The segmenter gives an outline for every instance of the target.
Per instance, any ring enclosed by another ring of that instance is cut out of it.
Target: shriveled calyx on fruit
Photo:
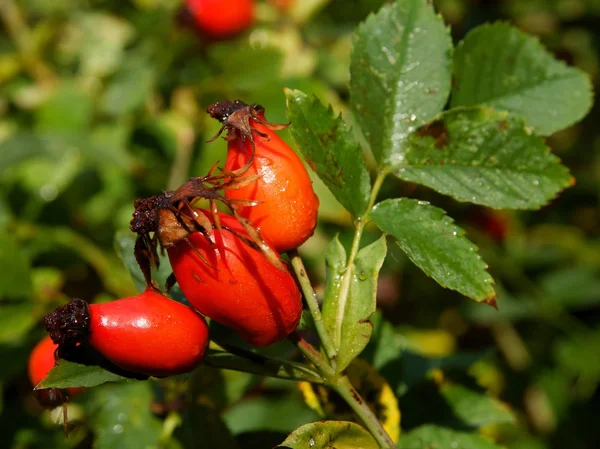
[[[215,103],[209,106],[206,111],[211,117],[220,121],[222,125],[216,135],[207,142],[211,142],[217,139],[226,129],[228,133],[224,138],[228,141],[239,139],[250,142],[253,149],[253,153],[245,167],[246,169],[252,162],[256,147],[253,133],[268,141],[270,138],[269,134],[256,129],[251,123],[251,120],[264,126],[273,131],[287,128],[290,124],[276,124],[266,121],[264,114],[265,109],[261,105],[255,104],[249,105],[238,99],[233,101],[223,101]]]
[[[233,215],[243,227],[248,235],[246,242],[261,251],[273,265],[280,269],[285,269],[276,252],[266,243],[250,221],[238,213],[238,207],[252,207],[257,204],[255,200],[230,199],[218,192],[225,188],[239,188],[255,181],[256,176],[244,176],[242,172],[213,174],[216,167],[213,167],[207,176],[192,178],[175,190],[162,192],[162,194],[136,200],[134,204],[134,211],[130,226],[131,231],[138,234],[135,247],[135,256],[148,284],[151,284],[151,267],[159,265],[157,249],[158,244],[166,249],[188,239],[192,233],[199,232],[210,244],[214,245],[213,229],[221,229],[217,201],[227,206]],[[196,211],[192,205],[199,200],[209,200],[212,220]]]
[[[87,341],[90,333],[90,313],[88,303],[81,299],[76,298],[64,305],[58,307],[44,318],[44,325],[52,341],[61,348],[73,348]]]

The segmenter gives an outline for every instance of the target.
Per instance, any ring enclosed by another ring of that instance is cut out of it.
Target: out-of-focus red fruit
[[[31,383],[34,387],[42,381],[56,364],[55,354],[58,346],[47,336],[38,343],[31,352],[28,363],[28,375]],[[49,407],[55,407],[61,405],[67,401],[73,396],[84,390],[83,388],[74,388],[62,389],[53,388],[49,389],[36,390],[35,394],[38,401],[42,406]]]
[[[194,24],[198,31],[207,36],[214,39],[226,39],[242,32],[249,28],[253,22],[254,18],[254,0],[186,0],[185,7],[193,19]]]

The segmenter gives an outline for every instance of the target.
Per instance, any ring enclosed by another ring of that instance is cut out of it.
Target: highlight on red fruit
[[[235,331],[248,343],[254,346],[265,346],[281,340],[290,334],[298,325],[302,310],[302,302],[300,293],[293,277],[285,265],[283,270],[270,263],[263,253],[248,244],[244,229],[235,218],[220,212],[221,229],[214,229],[214,245],[198,232],[191,234],[187,241],[182,241],[167,250],[172,269],[182,291],[191,304],[203,314]],[[196,210],[212,220],[212,215],[208,211]]]
[[[184,373],[193,370],[204,358],[209,341],[207,324],[204,318],[191,308],[168,298],[150,287],[139,295],[121,299],[106,303],[89,305],[83,300],[75,299],[68,304],[59,308],[45,317],[45,325],[53,341],[64,347],[72,347],[86,342],[107,359],[119,367],[130,372],[160,377]]]
[[[35,346],[30,355],[28,362],[28,374],[30,382],[34,387],[40,383],[48,374],[56,364],[56,351],[58,347],[48,335]],[[62,389],[53,388],[47,389],[35,390],[35,394],[38,401],[43,407],[55,407],[63,404],[75,395],[83,391],[83,388],[74,388]]]
[[[263,108],[258,105],[250,106],[239,100],[232,102],[219,102],[209,107],[206,112],[223,123],[221,130],[227,130],[228,150],[225,169],[229,171],[235,171],[247,166],[244,176],[256,176],[256,181],[234,188],[224,188],[225,196],[232,200],[251,200],[259,203],[256,205],[239,207],[238,212],[255,226],[263,237],[270,242],[276,251],[283,252],[296,248],[306,241],[314,232],[317,222],[319,201],[313,189],[310,177],[300,158],[275,132],[288,125],[275,125],[266,121]]]
[[[191,18],[196,29],[203,34],[214,39],[226,39],[242,32],[249,28],[253,24],[255,0],[186,0],[185,6]]]

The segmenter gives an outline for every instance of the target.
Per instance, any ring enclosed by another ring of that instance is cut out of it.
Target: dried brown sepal
[[[44,325],[50,337],[54,343],[59,345],[60,350],[67,350],[87,341],[90,333],[90,313],[88,303],[84,300],[75,298],[65,305],[59,307],[44,317]]]
[[[245,241],[262,252],[273,265],[284,271],[285,267],[278,254],[265,243],[260,234],[249,221],[237,213],[237,206],[254,206],[260,202],[252,200],[230,200],[219,192],[224,188],[239,188],[257,180],[260,176],[244,176],[237,173],[223,171],[218,174],[214,174],[218,166],[214,165],[207,176],[192,178],[173,191],[166,191],[159,195],[136,200],[134,204],[135,209],[129,228],[138,235],[134,250],[137,261],[148,285],[152,285],[150,268],[158,266],[157,244],[164,248],[172,247],[182,241],[188,242],[189,235],[199,231],[212,247],[215,243],[213,229],[221,230],[217,201],[225,204],[244,228],[249,236]],[[205,215],[196,211],[192,204],[201,199],[209,200],[212,221]],[[201,259],[209,266],[208,260],[198,253]]]
[[[228,141],[239,139],[250,142],[252,149],[252,153],[247,163],[239,169],[229,172],[229,175],[240,175],[246,172],[254,160],[255,148],[254,133],[267,140],[270,140],[270,135],[258,130],[252,125],[251,120],[262,125],[272,130],[280,130],[286,128],[290,124],[276,124],[266,121],[264,117],[264,108],[257,104],[249,105],[238,99],[234,101],[223,101],[215,103],[209,106],[206,111],[211,117],[220,121],[222,125],[216,135],[207,141],[207,143],[215,141],[226,130],[228,132],[224,139]]]
[[[159,241],[164,248],[168,248],[173,246],[179,242],[186,239],[189,235],[197,230],[197,226],[193,219],[184,214],[177,213],[169,208],[163,208],[158,211],[158,227],[156,231]],[[201,231],[206,232],[205,227]]]
[[[152,266],[159,267],[159,258],[156,250],[156,246],[148,234],[140,234],[136,239],[134,246],[134,255],[139,266],[142,272],[147,285],[152,285],[151,270]]]
[[[252,224],[249,220],[243,217],[234,209],[231,210],[234,216],[240,223],[242,225],[257,249],[260,250],[270,263],[274,266],[283,271],[287,270],[286,269],[285,265],[280,258],[277,252],[272,249],[262,238],[259,232]]]
[[[499,310],[498,308],[496,296],[495,295],[482,301],[483,303],[491,306],[497,310]]]

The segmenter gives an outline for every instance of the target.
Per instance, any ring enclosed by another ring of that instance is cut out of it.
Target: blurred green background
[[[25,369],[30,350],[44,336],[41,317],[73,296],[100,302],[136,293],[134,283],[118,255],[123,250],[134,199],[175,187],[190,176],[203,176],[216,160],[225,160],[225,142],[205,143],[220,127],[203,110],[214,101],[238,98],[265,106],[269,121],[286,123],[283,87],[298,88],[345,112],[351,33],[358,23],[385,2],[381,0],[300,0],[287,11],[278,10],[273,3],[257,1],[255,24],[245,34],[214,43],[178,23],[179,0],[0,0],[0,299],[0,448],[79,448],[197,447],[199,438],[206,447],[273,447],[297,426],[320,418],[305,404],[297,385],[201,367],[189,376],[161,381],[103,386],[89,391],[68,406],[73,423],[69,440],[64,437],[55,413],[45,412],[35,403]],[[427,200],[445,209],[478,245],[497,283],[499,312],[442,289],[412,265],[395,246],[381,273],[378,301],[383,313],[377,317],[375,339],[363,356],[380,369],[399,398],[403,431],[431,422],[478,431],[512,449],[598,449],[600,443],[600,247],[600,111],[597,105],[583,122],[548,138],[548,143],[577,179],[577,184],[537,212],[494,211],[457,202],[421,187],[389,180],[381,196],[407,196]],[[475,26],[487,21],[505,20],[538,37],[559,58],[586,71],[598,88],[600,61],[600,0],[439,0],[433,2],[451,28],[456,42]],[[351,237],[349,216],[316,179],[321,204],[319,228],[301,250],[318,290],[324,280],[324,247],[338,231],[346,244]],[[469,419],[478,402],[460,403],[442,386],[462,384],[502,406]],[[290,351],[285,345],[272,351]]]

